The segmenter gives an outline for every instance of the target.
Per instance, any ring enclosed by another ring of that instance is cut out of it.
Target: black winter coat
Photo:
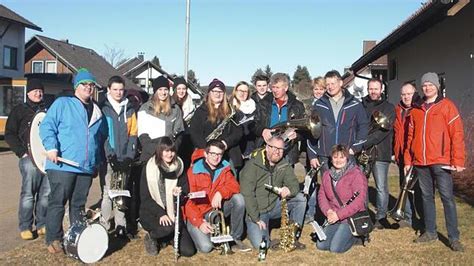
[[[362,99],[362,103],[365,109],[370,120],[368,137],[366,142],[362,145],[364,149],[368,149],[374,146],[376,147],[376,160],[379,161],[390,162],[392,153],[393,131],[393,124],[395,120],[395,109],[394,105],[390,103],[385,99],[377,101],[372,101],[368,95]],[[390,126],[388,130],[378,127],[372,116],[374,111],[378,111],[383,113],[384,115],[388,117]]]
[[[212,124],[207,118],[208,114],[208,106],[204,103],[196,110],[191,120],[189,129],[191,140],[195,148],[201,149],[206,147],[206,137],[220,124],[220,120],[216,124]],[[224,140],[227,145],[227,154],[226,152],[227,159],[230,159],[235,167],[238,168],[243,166],[243,162],[242,155],[239,144],[241,139],[243,136],[243,132],[242,127],[236,126],[233,122],[229,122],[223,131],[222,135],[217,140]]]
[[[34,103],[27,99],[27,102],[18,105],[13,108],[9,115],[6,123],[5,132],[5,140],[8,144],[13,152],[20,158],[26,153],[28,152],[28,148],[30,123],[37,111],[46,110],[46,105],[42,102],[38,103]]]
[[[270,93],[262,99],[257,105],[255,120],[255,133],[257,136],[256,147],[261,147],[264,143],[262,133],[264,129],[270,128],[272,109],[272,105],[274,102],[274,98],[272,93]],[[305,116],[305,110],[304,106],[302,102],[296,99],[296,96],[292,93],[288,91],[288,100],[286,104],[288,109],[287,114],[286,120],[281,119],[281,121],[287,121],[295,119],[302,118]],[[293,141],[285,151],[289,163],[293,165],[297,162],[299,158],[298,141],[303,139],[302,134],[298,133],[297,141]]]

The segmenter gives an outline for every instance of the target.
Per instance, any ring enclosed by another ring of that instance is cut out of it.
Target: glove
[[[109,162],[111,167],[114,172],[120,171],[119,170],[120,166],[116,155],[114,155],[109,157]]]
[[[126,158],[123,160],[118,162],[117,165],[117,171],[121,172],[126,173],[130,170],[132,160],[130,158]]]

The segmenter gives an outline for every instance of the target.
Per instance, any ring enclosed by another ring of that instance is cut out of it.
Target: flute
[[[179,253],[179,224],[180,206],[180,196],[181,192],[175,197],[177,197],[176,202],[176,216],[175,220],[174,239],[174,247],[175,261],[177,262],[178,259],[180,254]]]

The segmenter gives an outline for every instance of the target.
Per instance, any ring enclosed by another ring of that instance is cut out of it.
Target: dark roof
[[[13,11],[9,9],[3,5],[0,4],[0,19],[12,22],[18,23],[28,28],[40,31],[42,31],[42,29],[38,26]]]
[[[413,14],[381,41],[365,54],[352,64],[351,69],[353,72],[357,72],[364,67],[403,44],[411,40],[445,18],[448,10],[459,1],[458,0],[450,1],[431,0],[425,4]],[[445,4],[442,2],[448,2]]]
[[[143,63],[143,59],[141,58],[136,57],[129,59],[123,63],[118,66],[117,65],[117,70],[124,75],[131,70],[142,63]]]
[[[99,85],[103,87],[106,87],[110,77],[117,75],[125,79],[127,89],[135,89],[142,90],[137,85],[124,76],[105,60],[102,56],[98,54],[92,49],[72,44],[67,41],[60,41],[42,36],[36,35],[25,44],[25,61],[29,60],[43,47],[55,56],[57,56],[59,60],[75,73],[81,68],[87,68],[96,78]]]

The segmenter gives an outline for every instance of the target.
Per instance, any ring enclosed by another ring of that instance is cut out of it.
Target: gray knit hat
[[[436,86],[439,90],[440,89],[440,85],[439,78],[437,74],[433,72],[428,72],[424,74],[421,79],[421,84],[422,86],[425,82],[429,82]]]

